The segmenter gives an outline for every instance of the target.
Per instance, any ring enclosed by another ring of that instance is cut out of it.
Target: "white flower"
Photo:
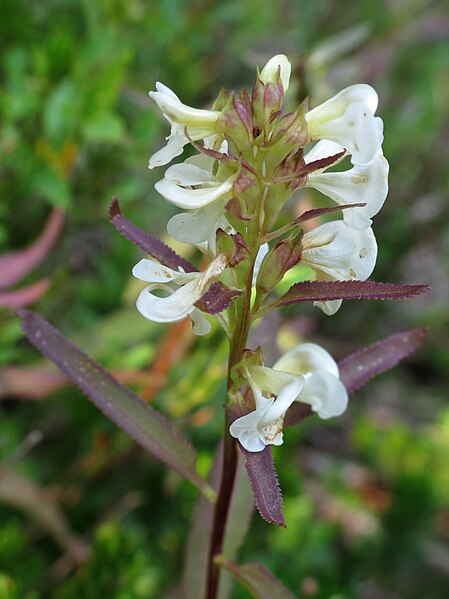
[[[231,226],[224,215],[226,203],[232,195],[233,178],[226,182],[226,186],[222,187],[211,172],[215,161],[207,155],[197,155],[188,159],[182,164],[175,165],[169,168],[165,174],[164,179],[155,184],[155,188],[171,203],[183,208],[193,208],[191,212],[178,214],[171,218],[167,225],[167,231],[173,238],[179,241],[196,245],[207,243],[211,252],[215,255],[215,240],[217,228],[227,229]],[[198,204],[202,204],[205,198],[211,200],[198,208]],[[227,150],[227,146],[224,142],[220,151]]]
[[[279,68],[280,70],[280,78],[284,92],[284,93],[288,90],[291,71],[291,64],[285,55],[280,54],[271,58],[263,68],[260,74],[260,78],[263,83],[267,83],[275,81]]]
[[[373,157],[372,161],[365,165],[355,165],[349,171],[325,173],[323,169],[312,172],[308,176],[306,186],[314,188],[326,195],[338,204],[366,203],[366,207],[359,207],[343,210],[343,219],[346,225],[352,228],[361,230],[370,227],[372,223],[371,217],[375,216],[382,207],[388,192],[388,176],[389,166],[387,161],[382,154],[378,153]],[[305,162],[309,163],[339,153],[344,150],[339,144],[326,140],[321,140],[305,157]],[[343,155],[339,161],[343,160]]]
[[[143,289],[137,300],[137,308],[142,315],[150,320],[161,323],[170,322],[178,322],[189,316],[192,320],[195,334],[200,335],[207,334],[211,327],[209,321],[194,305],[204,294],[214,279],[222,273],[226,266],[226,257],[222,253],[212,261],[204,272],[184,272],[181,268],[177,271],[149,259],[142,259],[133,269],[133,275],[137,278],[152,284]],[[150,292],[156,289],[166,291],[167,297],[159,297]]]
[[[233,422],[230,427],[230,434],[237,439],[246,450],[254,452],[262,451],[267,444],[280,445],[283,441],[282,429],[285,413],[295,400],[308,404],[321,418],[325,419],[340,415],[346,410],[348,398],[347,392],[340,380],[338,366],[331,356],[322,348],[314,344],[300,344],[282,356],[272,368],[254,366],[247,369],[248,380],[254,395],[256,406],[255,410]]]
[[[346,410],[348,399],[347,390],[340,380],[338,365],[332,357],[324,348],[312,343],[304,343],[296,346],[284,354],[275,364],[274,368],[285,372],[303,376],[305,380],[304,388],[297,400],[310,405],[313,411],[323,419],[339,416]]]
[[[219,111],[211,111],[192,108],[182,103],[173,91],[158,81],[156,84],[156,92],[149,92],[150,97],[156,102],[171,126],[171,131],[167,141],[167,145],[150,157],[149,164],[149,169],[166,164],[174,158],[182,153],[185,145],[189,143],[189,139],[184,132],[187,126],[189,136],[192,141],[196,141],[206,138],[215,133],[215,126],[218,119],[221,114]]]
[[[267,444],[281,445],[283,441],[283,420],[287,410],[300,394],[304,386],[304,377],[291,375],[261,366],[256,366],[248,369],[248,377],[253,393],[256,405],[256,409],[248,414],[235,420],[230,427],[230,433],[233,437],[238,438],[242,446],[247,450],[253,452],[262,451]],[[262,393],[266,391],[271,396],[267,397]]]
[[[377,244],[372,229],[356,230],[348,227],[341,221],[333,221],[322,225],[304,235],[303,240],[303,251],[301,260],[310,266],[315,272],[318,280],[366,280],[371,274],[374,268],[377,256]],[[317,302],[314,303],[328,315],[334,314],[341,305],[341,300]]]
[[[330,140],[342,145],[350,153],[353,164],[367,164],[372,161],[375,155],[379,153],[383,139],[383,124],[380,118],[374,116],[378,103],[378,96],[374,89],[368,85],[358,84],[346,88],[322,104],[306,113],[305,117],[307,122],[312,140],[325,139]]]
[[[155,184],[155,189],[169,202],[181,208],[193,210],[203,208],[208,205],[218,201],[226,202],[232,197],[235,178],[234,175],[222,182],[218,181],[211,172],[190,163],[177,164],[169,167],[165,173],[164,178]]]

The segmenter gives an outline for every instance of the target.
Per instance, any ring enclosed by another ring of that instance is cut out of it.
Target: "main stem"
[[[226,413],[225,425],[222,476],[215,510],[208,562],[207,599],[216,599],[218,590],[220,567],[214,561],[215,556],[219,555],[222,551],[230,505],[235,480],[238,458],[236,441],[229,433],[229,419]],[[228,391],[232,383],[230,376],[232,367],[239,362],[242,357],[247,341],[251,317],[251,284],[254,265],[248,274],[246,293],[238,299],[237,316],[235,330],[231,340],[228,375]]]

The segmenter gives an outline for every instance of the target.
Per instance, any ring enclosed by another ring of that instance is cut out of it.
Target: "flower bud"
[[[257,293],[261,295],[265,295],[271,291],[282,279],[288,270],[297,264],[301,258],[302,248],[302,233],[284,239],[279,242],[268,252],[263,261],[260,268],[256,286]]]

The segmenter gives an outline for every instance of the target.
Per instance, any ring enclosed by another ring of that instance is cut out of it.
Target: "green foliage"
[[[126,526],[115,521],[111,521],[102,525],[97,532],[92,549],[92,555],[87,563],[78,570],[77,574],[53,595],[55,599],[76,599],[81,596],[87,599],[96,599],[103,596],[108,596],[120,599],[147,599],[152,597],[156,598],[161,582],[161,572],[153,565],[152,554],[153,550],[140,532],[134,526]]]

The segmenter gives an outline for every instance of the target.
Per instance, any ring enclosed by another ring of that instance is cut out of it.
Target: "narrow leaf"
[[[197,271],[196,267],[181,257],[168,246],[160,240],[135,225],[130,220],[126,219],[121,211],[118,200],[113,198],[109,208],[109,219],[112,225],[125,237],[161,263],[175,270],[180,266],[187,272],[193,272]]]
[[[417,328],[410,330],[396,333],[376,343],[351,354],[342,360],[339,364],[341,381],[345,384],[349,394],[359,389],[374,377],[392,368],[405,358],[418,349],[422,343],[426,336],[427,332],[425,328]]]
[[[427,291],[431,288],[427,285],[405,285],[385,283],[370,281],[347,280],[349,281],[308,281],[296,283],[281,297],[265,308],[266,309],[311,301],[325,301],[341,299],[349,300],[352,299],[373,299],[377,300],[394,299],[403,299],[415,296]]]
[[[245,465],[252,489],[256,506],[262,518],[269,522],[286,528],[283,512],[282,494],[280,488],[276,472],[272,453],[271,446],[266,446],[264,450],[260,452],[249,452],[240,446],[243,456]]]
[[[149,452],[188,479],[206,493],[210,491],[209,486],[196,472],[196,452],[189,443],[164,417],[149,406],[140,398],[116,380],[104,369],[86,355],[39,315],[25,310],[19,310],[24,333],[37,349],[53,362],[86,394],[88,398],[116,424],[126,432]]]
[[[225,558],[220,557],[217,561],[222,567],[226,569],[241,582],[244,587],[247,588],[255,599],[297,599],[264,565],[255,562],[239,565]]]
[[[339,211],[358,207],[362,207],[366,206],[366,203],[354,203],[348,204],[329,207],[324,207],[307,210],[294,220],[292,224],[298,224],[302,222],[316,218],[323,215],[333,213]]]
[[[303,176],[308,174],[314,171],[327,168],[338,161],[339,159],[343,157],[347,150],[343,150],[337,154],[322,158],[305,164],[299,168],[297,172],[298,176]]]
[[[34,303],[39,300],[42,295],[46,292],[50,285],[50,280],[46,278],[38,281],[26,287],[16,290],[0,292],[0,308],[7,307],[15,309],[24,307]]]
[[[59,209],[54,209],[48,219],[41,233],[35,241],[25,249],[10,253],[0,256],[0,289],[6,288],[14,284],[26,275],[45,258],[58,237],[61,231],[64,221],[64,213]]]
[[[195,305],[200,309],[211,314],[217,314],[228,308],[229,306],[236,297],[243,293],[237,289],[231,289],[222,283],[217,281],[210,288]]]

